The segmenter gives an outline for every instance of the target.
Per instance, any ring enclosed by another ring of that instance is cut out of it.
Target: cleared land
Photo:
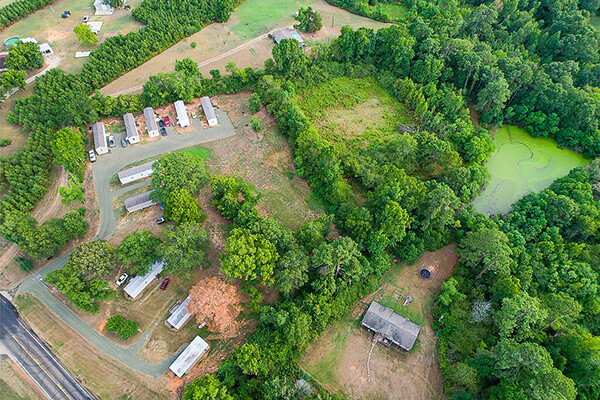
[[[350,314],[340,321],[328,327],[324,334],[311,345],[301,361],[301,366],[320,383],[331,391],[359,399],[395,399],[410,400],[445,399],[440,371],[436,336],[431,327],[432,317],[431,311],[434,297],[443,283],[450,275],[457,261],[454,245],[449,245],[435,252],[424,253],[414,265],[395,265],[383,278],[382,285],[378,290],[359,301]],[[379,344],[374,347],[370,361],[370,383],[367,374],[367,360],[372,342],[372,334],[359,326],[364,313],[373,300],[393,309],[401,315],[422,326],[418,340],[410,353],[388,348]],[[432,273],[431,279],[425,280],[419,276],[419,271],[426,266]],[[414,299],[406,308],[402,305],[408,294]]]
[[[7,357],[0,356],[0,399],[5,400],[32,400],[38,398],[41,394],[41,390],[39,394],[34,390],[35,384],[26,374],[23,370]]]
[[[486,214],[502,214],[509,211],[513,203],[528,193],[538,192],[546,188],[556,179],[565,175],[572,169],[586,164],[587,160],[580,154],[570,150],[558,148],[556,141],[549,138],[534,138],[525,131],[515,126],[503,126],[495,132],[493,140],[496,150],[486,162],[486,166],[490,174],[491,178],[484,191],[474,202],[475,209]]]
[[[201,31],[183,40],[147,62],[104,87],[101,92],[108,95],[139,92],[149,76],[162,72],[173,72],[175,60],[189,57],[199,63],[201,72],[206,76],[211,69],[223,69],[228,62],[233,61],[241,68],[249,67],[262,68],[266,59],[271,57],[273,43],[270,38],[265,37],[248,45],[243,44],[276,28],[292,26],[296,22],[292,15],[301,7],[311,6],[319,11],[323,18],[324,28],[315,34],[314,38],[304,34],[304,38],[309,45],[320,40],[328,41],[338,36],[342,27],[346,25],[357,28],[362,26],[375,29],[389,25],[358,16],[330,5],[323,0],[300,0],[283,2],[275,0],[248,0],[234,11],[229,21],[223,24],[211,24]],[[190,47],[192,42],[198,45],[194,48]],[[223,53],[232,52],[224,58]]]

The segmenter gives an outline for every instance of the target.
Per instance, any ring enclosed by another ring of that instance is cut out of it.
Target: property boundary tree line
[[[1,30],[11,25],[22,18],[56,1],[57,0],[17,0],[1,8],[0,9],[0,30]]]

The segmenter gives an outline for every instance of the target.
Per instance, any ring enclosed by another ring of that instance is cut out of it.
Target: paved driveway
[[[216,112],[221,125],[203,130],[198,119],[192,119],[195,131],[176,135],[172,128],[168,129],[168,136],[145,144],[139,144],[125,148],[120,148],[120,140],[125,134],[114,135],[118,146],[111,149],[111,153],[99,156],[92,169],[94,182],[100,213],[100,226],[96,239],[106,238],[116,231],[116,220],[113,208],[113,198],[140,187],[150,185],[149,181],[140,182],[111,192],[109,186],[111,178],[122,168],[137,161],[167,153],[187,147],[226,138],[235,135],[235,130],[231,121],[226,113],[217,109]],[[42,279],[50,272],[63,267],[68,259],[68,255],[64,255],[47,264],[40,270],[33,273],[12,289],[18,293],[30,293],[35,296],[68,325],[100,351],[122,362],[129,367],[143,373],[157,377],[168,371],[168,367],[176,355],[170,357],[157,364],[152,364],[136,354],[150,338],[152,334],[146,330],[136,342],[128,347],[123,347],[97,332],[78,316],[51,294]]]

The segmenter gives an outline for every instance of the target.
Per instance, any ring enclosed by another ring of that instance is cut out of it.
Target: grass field
[[[386,90],[381,87],[371,78],[365,79],[337,78],[318,86],[309,88],[300,94],[300,106],[325,139],[343,146],[362,147],[368,144],[371,140],[386,137],[397,133],[398,124],[411,122],[410,115],[405,106],[393,98]]]
[[[474,202],[475,208],[482,213],[491,214],[505,213],[509,211],[513,203],[528,193],[538,192],[546,188],[556,179],[567,174],[573,168],[585,165],[587,161],[582,155],[570,150],[558,148],[556,141],[548,138],[533,138],[526,131],[514,126],[503,126],[495,134],[493,140],[496,149],[486,163],[491,178],[484,191]]]
[[[444,398],[442,381],[439,365],[436,336],[431,326],[431,314],[434,296],[451,273],[457,261],[454,244],[434,252],[426,253],[413,265],[396,265],[384,276],[381,287],[373,293],[360,300],[350,313],[327,329],[309,348],[301,360],[301,367],[322,385],[333,392],[357,399],[383,399],[410,400],[414,399],[431,400]],[[372,334],[360,326],[360,322],[367,308],[373,300],[393,309],[422,327],[419,337],[410,352],[402,351],[378,345],[373,349],[370,361],[370,383],[367,374],[367,360],[371,345]],[[420,279],[418,272],[425,266],[433,273],[431,279],[427,280]],[[408,294],[414,299],[407,307],[402,305]]]
[[[246,40],[279,26],[284,21],[289,21],[290,25],[294,23],[293,18],[294,13],[301,7],[311,6],[316,2],[313,0],[290,0],[286,1],[276,0],[248,0],[238,7],[233,15],[233,19],[239,22],[230,29],[242,40]]]
[[[34,384],[25,374],[13,361],[8,358],[2,358],[5,356],[0,356],[0,399],[5,400],[33,400],[39,397],[29,386],[30,384]]]

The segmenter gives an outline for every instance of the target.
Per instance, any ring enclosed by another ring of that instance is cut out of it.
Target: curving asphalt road
[[[199,121],[192,119],[196,131],[176,135],[172,129],[168,130],[169,135],[149,143],[122,148],[118,146],[112,149],[110,154],[99,156],[92,169],[95,187],[100,213],[100,224],[98,233],[95,238],[106,238],[116,231],[116,219],[113,207],[113,198],[138,188],[149,185],[149,181],[140,182],[111,192],[109,188],[110,179],[121,169],[134,162],[203,143],[219,140],[235,135],[235,128],[226,113],[217,109],[220,125],[209,129],[203,129]],[[68,254],[57,258],[29,276],[11,289],[11,292],[22,293],[26,292],[34,295],[62,320],[97,349],[123,363],[129,367],[142,373],[157,377],[168,371],[168,367],[175,357],[174,355],[157,364],[153,364],[138,356],[138,352],[151,337],[151,332],[147,331],[133,344],[128,347],[121,346],[97,332],[78,316],[51,294],[43,279],[49,272],[63,267],[68,259]],[[115,136],[118,144],[124,133]]]
[[[4,296],[0,295],[0,342],[5,352],[21,366],[25,372],[33,378],[49,399],[54,400],[94,400],[93,396],[79,383],[28,327],[23,324],[16,309]]]

